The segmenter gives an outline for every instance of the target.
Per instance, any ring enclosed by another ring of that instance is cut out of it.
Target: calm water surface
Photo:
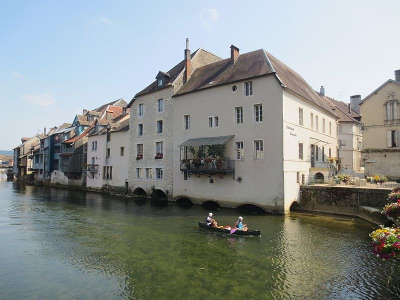
[[[400,268],[395,263],[378,261],[372,254],[368,236],[372,226],[361,221],[328,217],[295,215],[285,217],[271,216],[244,216],[247,224],[262,231],[262,238],[231,238],[199,231],[196,223],[205,216],[207,211],[199,207],[184,209],[171,205],[165,208],[152,207],[149,203],[140,206],[134,202],[95,194],[33,187],[26,187],[0,181],[0,299],[351,299],[395,299],[400,297]],[[233,223],[237,212],[233,210],[219,210],[216,217],[220,223]]]

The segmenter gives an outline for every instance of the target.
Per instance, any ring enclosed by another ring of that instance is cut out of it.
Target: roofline
[[[262,77],[266,77],[272,75],[276,73],[267,73],[269,74],[264,74],[256,76],[243,78],[242,79],[229,82],[221,83],[214,85],[206,87],[199,89],[194,90],[183,93],[177,94],[172,95],[173,98],[177,97],[192,93],[201,91],[216,87],[218,87],[235,83],[240,82],[245,80],[261,78]]]
[[[398,82],[392,79],[389,79],[386,81],[377,88],[363,99],[360,103],[360,105],[361,105],[372,96],[375,94],[386,85],[389,83],[394,83],[400,85],[400,82]]]
[[[173,84],[172,83],[168,83],[167,85],[154,91],[151,91],[143,93],[137,92],[139,93],[135,94],[134,98],[135,98],[151,94],[170,87],[173,87]],[[153,81],[149,84],[151,85],[154,81]]]

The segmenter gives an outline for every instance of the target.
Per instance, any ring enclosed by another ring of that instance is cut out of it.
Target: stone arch
[[[140,187],[138,187],[134,189],[133,194],[136,196],[146,197],[147,195],[146,191],[142,188]]]
[[[211,210],[216,210],[220,208],[220,204],[219,206],[218,202],[210,200],[208,200],[206,201],[201,204],[203,208],[205,208]]]
[[[323,183],[324,181],[324,176],[321,172],[317,172],[314,176],[314,181],[317,183]]]
[[[153,205],[160,206],[166,206],[168,203],[168,197],[166,193],[163,190],[159,189],[154,189],[151,195],[151,202]]]
[[[175,201],[176,201],[177,205],[184,208],[189,208],[193,206],[193,203],[189,197],[181,196],[183,197],[177,197]]]
[[[297,201],[293,201],[291,205],[290,206],[289,210],[291,211],[295,211],[299,209],[300,207],[299,203]]]
[[[262,208],[256,205],[252,204],[244,204],[237,207],[237,208],[241,213],[255,215],[262,215],[266,214],[265,210]]]

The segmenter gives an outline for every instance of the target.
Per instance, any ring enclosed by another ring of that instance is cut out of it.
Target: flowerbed
[[[384,259],[394,258],[400,256],[400,228],[381,227],[381,228],[374,231],[370,234],[374,247],[374,252],[377,257]]]

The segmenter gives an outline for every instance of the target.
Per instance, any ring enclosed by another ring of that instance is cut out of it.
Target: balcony
[[[96,164],[88,164],[87,166],[87,170],[88,172],[97,173],[98,171],[98,167],[100,167]]]
[[[220,174],[234,174],[234,166],[235,160],[229,160],[223,159],[225,160],[209,159],[186,159],[181,161],[180,166],[180,170],[184,172],[188,172],[188,174],[196,174],[200,175],[203,174],[207,175]]]

